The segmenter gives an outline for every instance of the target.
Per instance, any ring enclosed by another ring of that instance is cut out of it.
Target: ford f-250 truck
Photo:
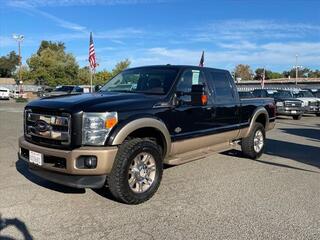
[[[24,135],[19,141],[21,159],[27,161],[31,172],[50,181],[77,188],[101,188],[107,185],[115,198],[124,203],[133,204],[141,203],[152,197],[159,187],[163,171],[163,164],[177,165],[204,157],[213,152],[230,149],[235,143],[240,143],[245,156],[254,159],[260,157],[265,147],[265,132],[275,126],[275,105],[272,99],[265,98],[240,100],[234,81],[228,71],[203,67],[166,65],[164,66],[152,66],[127,69],[112,79],[97,93],[44,98],[30,102],[25,108],[24,121]]]

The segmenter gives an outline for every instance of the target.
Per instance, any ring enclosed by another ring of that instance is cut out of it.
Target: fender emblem
[[[173,130],[177,133],[179,133],[183,130],[179,127],[178,127]]]

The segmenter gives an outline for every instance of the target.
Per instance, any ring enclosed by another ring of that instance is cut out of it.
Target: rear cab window
[[[235,88],[232,82],[233,80],[230,75],[227,71],[219,71],[209,70],[209,83],[214,92],[214,102],[218,104],[225,104],[232,103],[236,102],[237,98],[236,99],[237,94],[235,90]]]

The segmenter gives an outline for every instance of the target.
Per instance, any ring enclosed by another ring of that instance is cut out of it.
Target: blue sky
[[[66,50],[74,55],[81,67],[87,65],[89,37],[90,30],[93,34],[97,58],[100,66],[98,70],[111,69],[115,63],[122,59],[129,58],[134,66],[158,64],[188,64],[197,65],[201,55],[201,51],[205,50],[205,65],[232,70],[237,63],[249,64],[253,68],[265,66],[270,69],[277,71],[282,71],[293,67],[295,63],[295,55],[298,54],[298,65],[315,69],[320,67],[320,1],[314,0],[271,0],[267,1],[259,0],[200,0],[196,1],[188,0],[45,0],[0,0],[0,55],[4,55],[13,50],[17,50],[17,45],[12,38],[12,34],[16,33],[25,35],[22,52],[24,61],[34,53],[42,40],[63,41],[66,46]]]

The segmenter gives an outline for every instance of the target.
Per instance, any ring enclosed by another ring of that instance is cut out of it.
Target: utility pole
[[[298,71],[298,54],[296,54],[296,65],[295,63],[296,77],[295,84],[297,85]]]
[[[22,64],[21,49],[21,43],[24,39],[24,37],[25,36],[21,35],[14,34],[13,37],[18,43],[18,47],[19,61],[19,85],[22,84]],[[21,91],[21,87],[20,89],[19,93]]]

